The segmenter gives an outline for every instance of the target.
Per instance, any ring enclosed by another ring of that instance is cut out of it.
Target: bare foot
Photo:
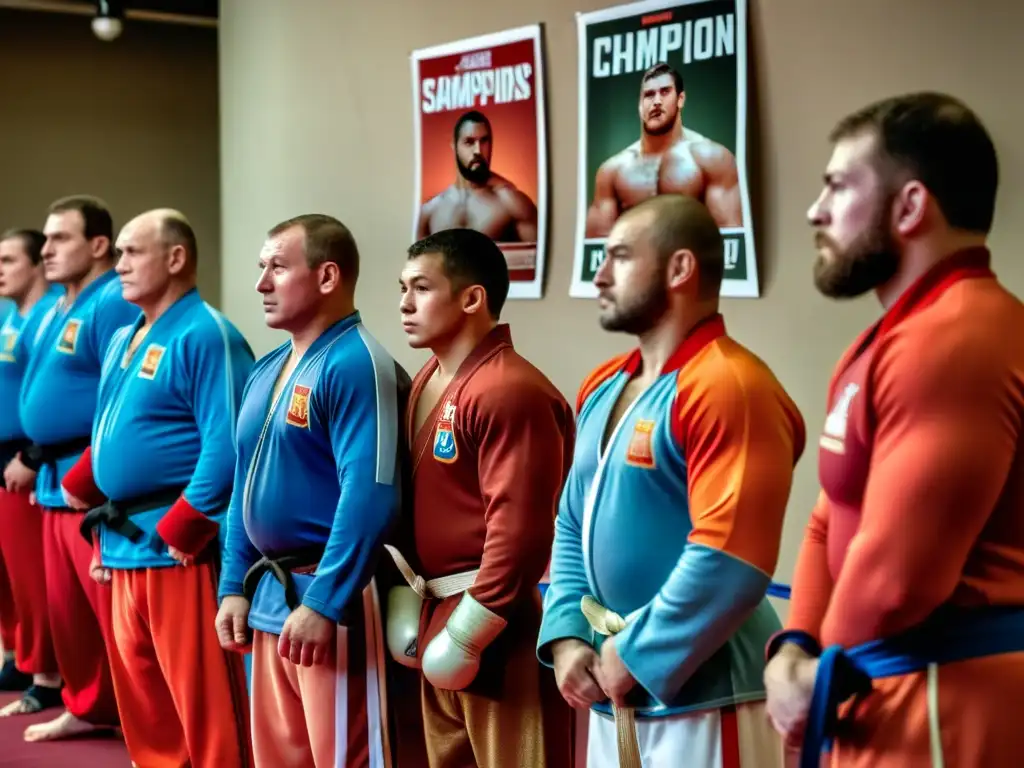
[[[26,742],[37,742],[58,740],[72,737],[96,731],[109,731],[109,728],[92,724],[79,719],[69,712],[65,712],[51,721],[30,726],[24,731],[24,738]]]
[[[0,717],[7,717],[15,715],[33,714],[39,710],[28,700],[22,698],[11,702],[0,710]]]

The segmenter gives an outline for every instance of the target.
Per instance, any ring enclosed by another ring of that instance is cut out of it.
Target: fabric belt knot
[[[838,710],[841,704],[852,696],[870,692],[872,680],[921,672],[933,665],[941,665],[1000,654],[1024,652],[1024,606],[989,606],[974,608],[943,606],[924,622],[898,635],[872,641],[845,649],[837,645],[829,646],[821,652],[801,751],[800,768],[819,768],[822,753],[829,751],[838,723]]]
[[[427,580],[415,572],[398,549],[390,545],[385,545],[395,564],[410,588],[422,599],[443,599],[463,593],[472,587],[479,572],[479,569]]]
[[[304,570],[316,565],[320,562],[325,548],[322,544],[305,548],[291,554],[275,557],[264,556],[253,565],[245,574],[242,587],[243,595],[251,605],[263,574],[269,571],[284,588],[285,600],[289,610],[293,611],[300,605],[292,571]]]
[[[129,519],[133,516],[171,505],[184,493],[184,486],[158,490],[148,494],[123,501],[110,500],[98,507],[92,508],[85,513],[79,528],[81,534],[91,546],[93,542],[92,531],[103,523],[111,532],[125,537],[136,543],[144,536],[143,530]]]
[[[612,708],[617,731],[618,761],[620,768],[642,768],[640,753],[637,736],[634,708],[628,707],[620,707],[613,704]],[[594,631],[604,636],[611,637],[625,629],[628,621],[620,615],[606,608],[591,596],[584,596],[581,601],[581,610]]]

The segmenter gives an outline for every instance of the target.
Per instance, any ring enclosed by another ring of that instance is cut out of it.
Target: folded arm
[[[688,395],[674,427],[688,465],[689,505],[693,528],[681,557],[660,592],[614,640],[619,656],[637,682],[662,704],[671,701],[695,671],[738,630],[764,598],[775,567],[794,466],[803,448],[803,423],[795,409],[783,402],[773,381],[759,374],[729,369],[706,379],[701,393]]]

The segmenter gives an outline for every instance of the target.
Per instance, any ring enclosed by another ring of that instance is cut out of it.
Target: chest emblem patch
[[[838,454],[845,454],[845,440],[847,432],[850,411],[853,400],[860,390],[859,385],[851,382],[847,384],[836,400],[825,421],[823,432],[819,440],[820,447],[831,452]]]
[[[156,375],[165,352],[165,347],[155,344],[150,344],[146,351],[139,370],[138,377],[150,380],[154,379]]]
[[[295,384],[292,392],[286,419],[287,424],[301,428],[308,428],[309,424],[309,402],[310,388],[306,386]]]
[[[79,334],[81,326],[81,320],[74,318],[67,319],[67,321],[57,341],[57,351],[65,354],[74,355],[76,351]]]
[[[655,426],[655,422],[651,420],[638,419],[635,423],[632,436],[627,446],[626,463],[630,465],[645,469],[654,469],[656,465],[653,449],[653,434]]]
[[[445,463],[453,463],[457,460],[458,452],[454,429],[454,421],[456,413],[456,405],[449,399],[442,407],[442,412],[437,424],[433,444],[433,455],[436,460]]]
[[[19,331],[9,329],[4,331],[0,345],[0,362],[6,362],[11,363],[15,362],[15,357],[14,353],[17,341],[19,337]]]

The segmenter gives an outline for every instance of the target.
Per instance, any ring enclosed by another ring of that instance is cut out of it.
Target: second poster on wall
[[[548,167],[544,86],[540,25],[534,25],[414,51],[412,57],[414,105],[415,164],[413,240],[447,228],[466,227],[480,231],[496,241],[506,257],[510,273],[509,299],[538,299],[542,297],[548,233]]]
[[[695,197],[705,204],[718,223],[724,239],[725,274],[720,295],[732,297],[758,297],[760,292],[747,178],[746,0],[646,0],[577,15],[579,124],[576,235],[570,296],[585,298],[598,295],[592,280],[604,257],[608,236],[621,212],[656,194],[675,193]]]

